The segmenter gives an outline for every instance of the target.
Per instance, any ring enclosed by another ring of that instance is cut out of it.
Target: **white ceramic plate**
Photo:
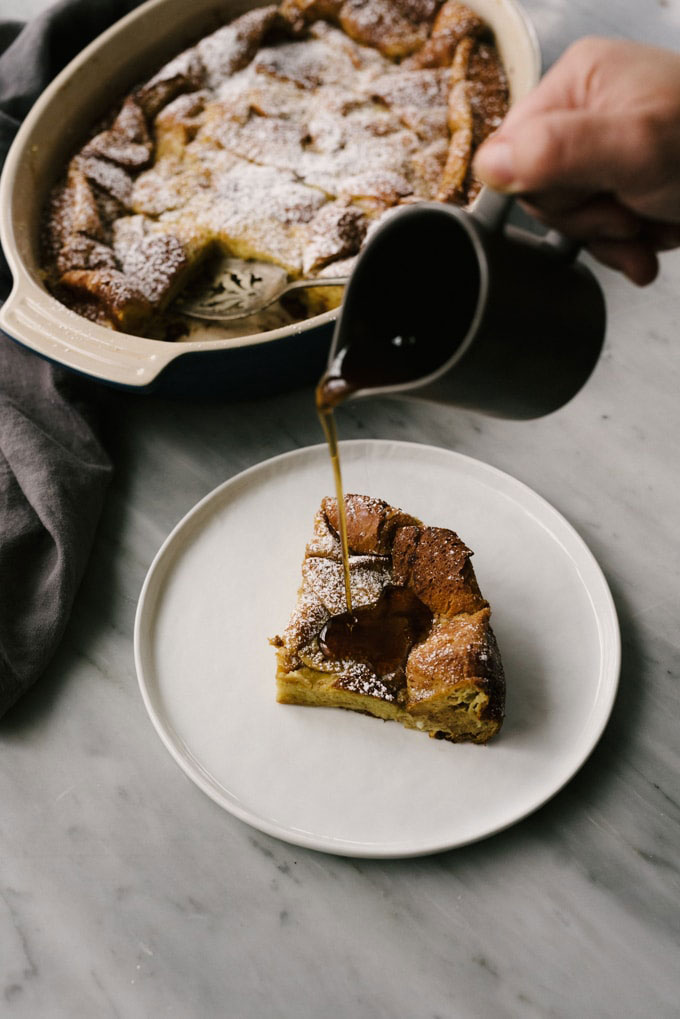
[[[443,449],[409,443],[371,440],[341,444],[345,490],[379,496],[432,524],[454,528],[475,551],[474,565],[481,588],[490,602],[507,678],[507,717],[500,736],[486,747],[439,742],[397,725],[350,712],[276,704],[275,660],[268,638],[282,630],[295,603],[304,548],[320,498],[332,491],[331,470],[325,446],[306,448],[271,459],[229,480],[200,502],[173,531],[154,560],[142,590],[135,624],[135,656],[142,696],[159,736],[185,773],[218,804],[253,827],[292,843],[337,854],[372,857],[420,855],[462,845],[504,829],[540,806],[573,776],[599,739],[611,711],[619,675],[620,637],[613,601],[601,570],[581,538],[556,510],[521,482],[483,463]]]

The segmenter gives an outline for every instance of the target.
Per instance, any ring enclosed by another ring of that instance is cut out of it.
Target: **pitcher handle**
[[[486,229],[491,232],[496,232],[502,230],[508,215],[513,200],[511,196],[502,194],[487,187],[484,187],[470,210],[470,215]]]
[[[484,187],[470,211],[470,215],[488,231],[494,233],[502,231],[508,217],[514,198],[488,188]],[[566,262],[574,262],[580,251],[581,243],[553,229],[548,231],[542,239],[541,243],[550,253]]]
[[[558,231],[553,229],[548,232],[543,239],[543,243],[553,253],[558,257],[566,262],[570,262],[574,261],[580,252],[581,244],[577,241],[564,235]]]

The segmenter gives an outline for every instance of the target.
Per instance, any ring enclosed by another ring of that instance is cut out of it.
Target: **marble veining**
[[[137,598],[149,564],[171,527],[203,496],[227,478],[270,456],[322,440],[308,389],[268,399],[202,407],[148,398],[116,397],[115,476],[94,552],[65,639],[45,678],[0,724],[0,1015],[13,1019],[176,1016],[182,1019],[319,1019],[542,1017],[675,1017],[679,1006],[680,663],[678,627],[680,486],[677,455],[680,430],[680,253],[664,255],[662,276],[641,292],[605,270],[595,269],[607,294],[609,325],[605,352],[589,384],[565,409],[534,423],[507,423],[428,404],[385,399],[349,405],[340,417],[340,436],[406,439],[451,448],[496,465],[527,483],[556,506],[587,540],[608,578],[620,617],[624,647],[621,687],[609,726],[587,764],[560,794],[526,821],[478,844],[428,858],[387,862],[344,859],[295,848],[252,830],[217,807],[183,776],[153,731],[136,686],[131,634]],[[587,33],[616,33],[669,45],[679,43],[680,2],[526,0],[548,63],[574,38]],[[4,0],[3,16],[22,17],[45,6],[41,0]]]

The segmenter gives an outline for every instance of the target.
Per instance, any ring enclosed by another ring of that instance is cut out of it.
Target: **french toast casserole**
[[[480,591],[470,559],[472,553],[453,530],[424,526],[420,521],[381,500],[361,495],[345,496],[350,563],[352,613],[347,613],[336,499],[325,498],[314,520],[313,536],[306,547],[297,604],[282,635],[271,639],[277,654],[277,700],[283,703],[351,709],[428,732],[432,737],[457,742],[487,743],[500,729],[504,716],[505,680],[498,646],[490,624],[490,608]]]
[[[43,267],[47,286],[67,307],[113,329],[167,340],[185,336],[190,325],[173,302],[188,284],[207,271],[216,252],[281,265],[292,279],[346,275],[371,228],[394,207],[420,199],[469,204],[480,189],[471,169],[472,154],[484,138],[499,125],[508,107],[508,85],[490,29],[468,7],[450,0],[284,0],[277,6],[256,7],[191,46],[120,100],[103,121],[92,128],[53,189],[43,220]],[[337,286],[308,289],[295,306],[278,307],[269,329],[337,306],[342,294]]]

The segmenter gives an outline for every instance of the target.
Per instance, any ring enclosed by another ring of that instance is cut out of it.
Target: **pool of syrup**
[[[432,615],[429,609],[409,588],[387,585],[376,602],[332,617],[326,623],[319,636],[319,644],[324,656],[336,660],[349,659],[365,663],[380,677],[399,672],[404,665],[412,646],[425,638],[431,626]]]

